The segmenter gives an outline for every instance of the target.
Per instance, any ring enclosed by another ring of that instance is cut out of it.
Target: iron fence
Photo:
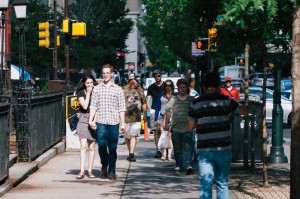
[[[9,130],[8,121],[9,117],[10,105],[9,103],[0,103],[0,182],[1,182],[7,178],[9,173],[8,167],[9,163]]]
[[[61,140],[63,135],[65,135],[64,120],[64,93],[54,93],[46,95],[38,96],[32,96],[32,93],[30,89],[22,88],[16,91],[15,95],[17,99],[14,106],[16,110],[15,115],[16,134],[17,144],[17,149],[18,161],[24,162],[31,161],[35,159],[44,152],[51,147]]]

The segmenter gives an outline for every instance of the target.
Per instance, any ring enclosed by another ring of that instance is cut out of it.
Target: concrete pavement
[[[9,171],[10,176],[6,183],[0,186],[0,195],[3,199],[18,198],[38,199],[69,198],[102,198],[106,197],[109,199],[120,198],[124,199],[161,198],[199,198],[199,192],[198,172],[196,163],[193,166],[195,172],[189,176],[184,175],[184,173],[176,174],[172,172],[175,166],[175,161],[163,161],[153,158],[155,153],[153,141],[147,142],[140,141],[137,146],[136,153],[137,162],[129,163],[126,159],[128,153],[125,145],[118,145],[117,176],[117,181],[111,181],[99,178],[100,174],[99,170],[101,167],[98,154],[96,154],[94,168],[95,179],[90,179],[86,177],[80,181],[74,178],[79,172],[79,152],[74,151],[64,152],[64,143],[59,143],[55,148],[44,154],[35,161],[30,163],[17,163],[12,166]],[[249,171],[245,171],[240,164],[233,164],[229,182],[231,199],[243,198],[289,198],[289,164],[277,165],[269,165],[269,188],[262,188],[262,164],[257,164],[253,174]],[[290,148],[286,144],[285,149]]]

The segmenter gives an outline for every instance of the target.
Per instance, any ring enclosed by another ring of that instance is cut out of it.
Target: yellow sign
[[[79,100],[78,102],[77,96],[66,96],[66,118],[68,118],[75,114],[79,111],[80,107]]]

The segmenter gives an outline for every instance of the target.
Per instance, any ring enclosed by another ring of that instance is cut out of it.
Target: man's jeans
[[[180,167],[182,169],[187,169],[187,167],[191,166],[192,159],[193,143],[193,136],[194,134],[192,132],[178,133],[174,131],[172,131],[172,139],[174,151],[174,158],[176,162],[176,167]]]
[[[117,153],[116,151],[118,142],[119,134],[119,125],[107,125],[99,123],[97,123],[97,137],[98,149],[101,161],[102,166],[103,168],[107,168],[108,166],[108,173],[115,174],[116,167]]]
[[[200,175],[199,179],[201,184],[200,193],[200,199],[212,199],[212,192],[213,182],[215,179],[217,191],[217,199],[229,199],[228,186],[228,178],[230,170],[231,164],[231,150],[230,150],[214,151],[198,151],[198,159],[199,163],[198,163]]]

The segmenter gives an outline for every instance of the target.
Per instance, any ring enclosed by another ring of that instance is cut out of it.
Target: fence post
[[[30,119],[31,94],[31,90],[28,88],[18,88],[16,92],[17,101],[16,108],[17,106],[16,113],[16,128],[17,150],[17,158],[18,162],[26,162],[31,161],[30,150]]]

